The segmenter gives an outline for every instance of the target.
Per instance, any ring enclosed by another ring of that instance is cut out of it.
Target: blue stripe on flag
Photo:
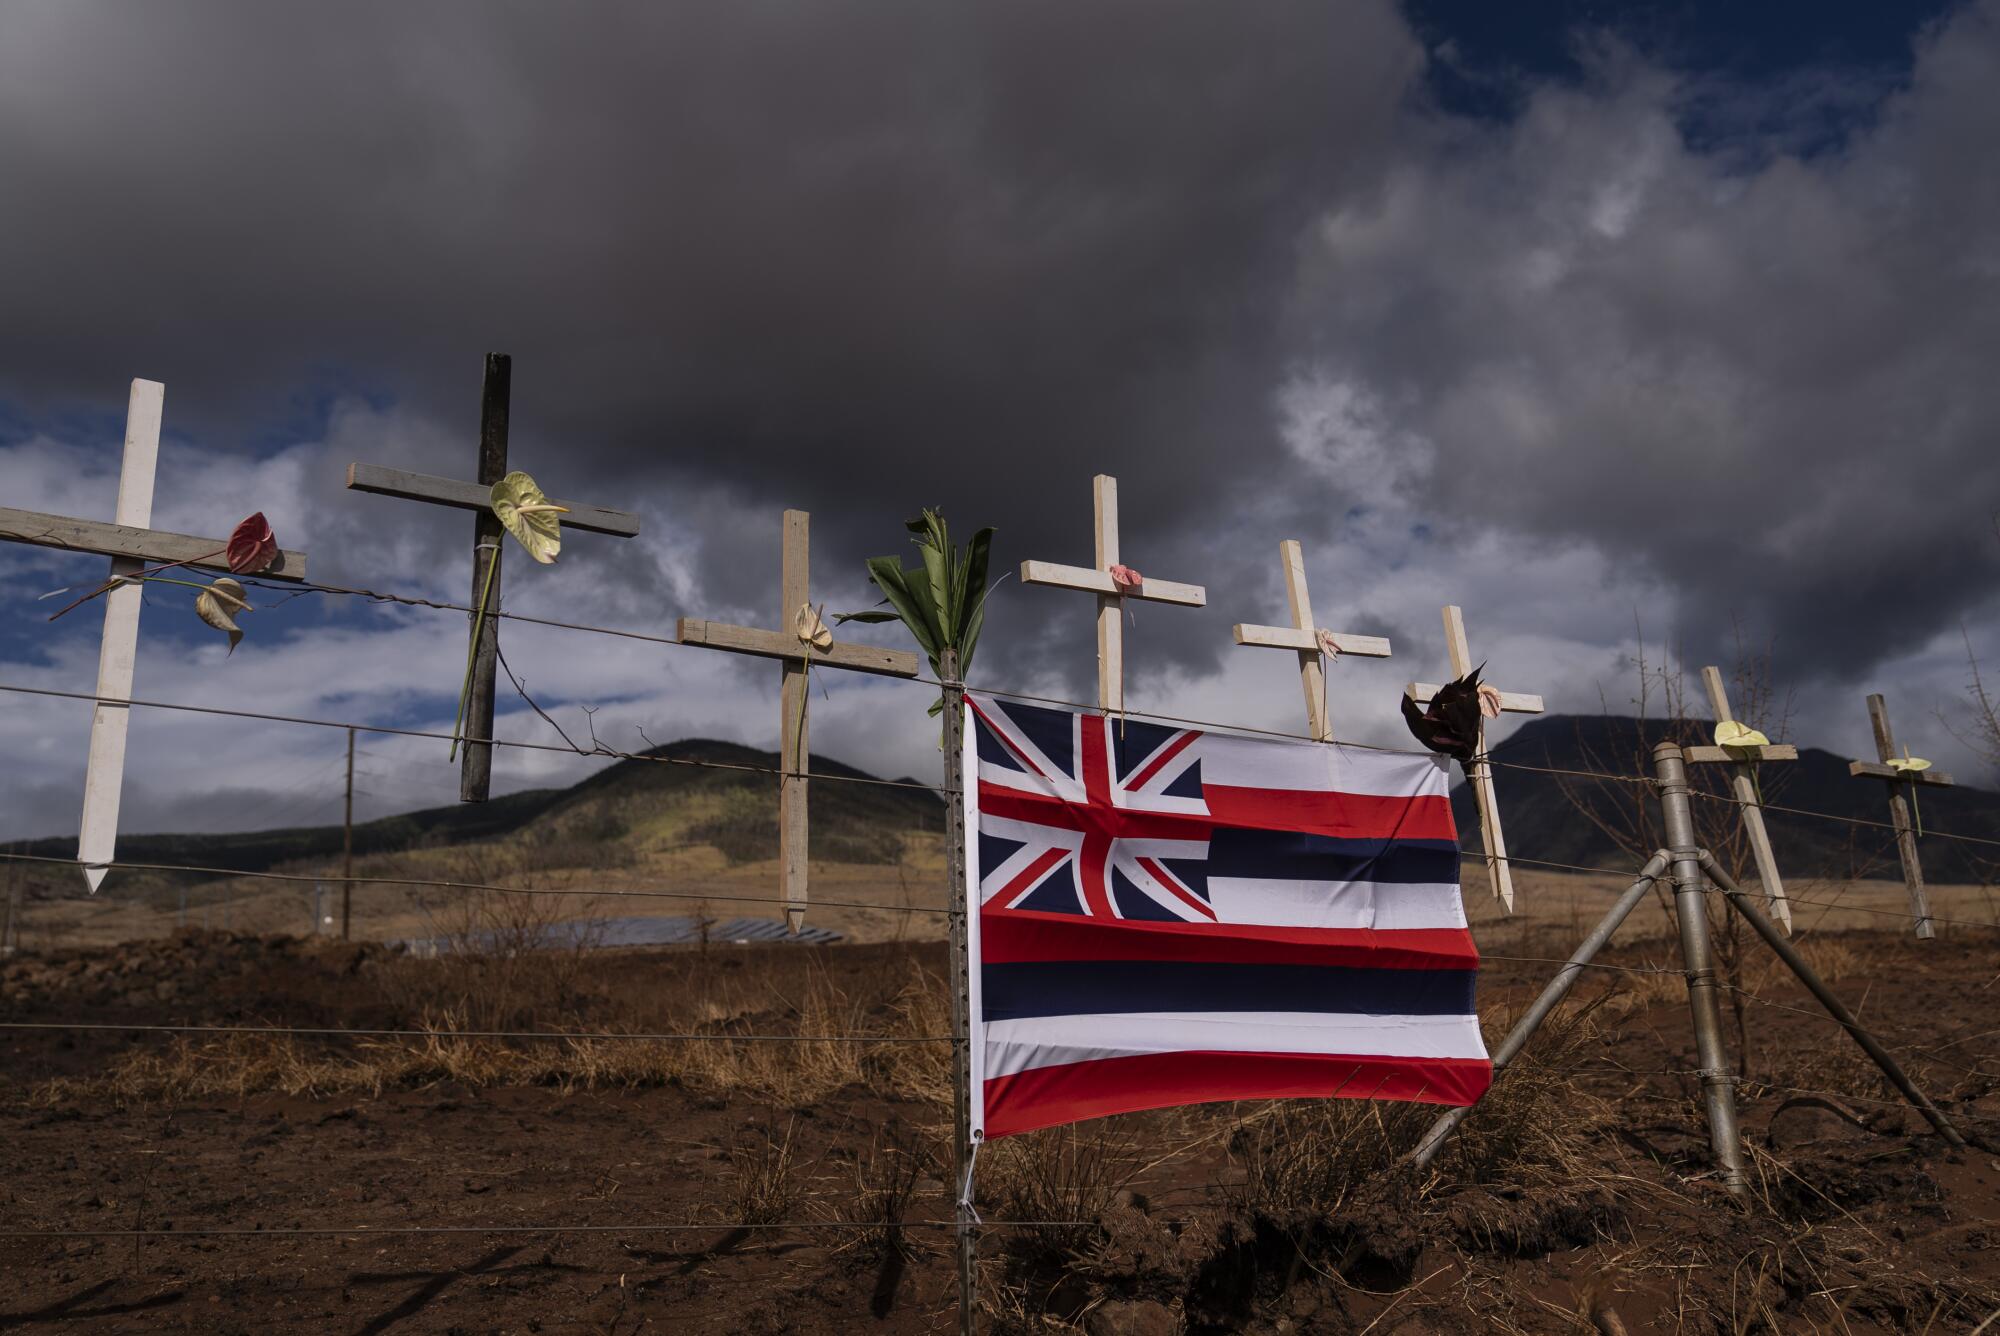
[[[1460,852],[1453,842],[1442,840],[1349,839],[1302,833],[1218,826],[1209,838],[1208,877],[1414,884],[1457,884]]]
[[[981,970],[983,1017],[987,1021],[1068,1015],[1159,1012],[1289,1012],[1424,1015],[1470,1014],[1474,1009],[1475,970],[1384,969],[1284,964],[1166,961],[1042,961],[984,965]],[[1255,1034],[1245,1034],[1245,1048],[1255,1048]]]

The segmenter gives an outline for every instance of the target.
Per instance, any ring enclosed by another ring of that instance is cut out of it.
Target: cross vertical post
[[[489,507],[475,512],[471,605],[476,608],[484,601],[490,613],[475,625],[470,684],[467,698],[461,778],[461,802],[484,802],[490,794],[497,652],[498,619],[489,614],[501,605],[501,524]],[[483,376],[477,482],[487,489],[506,476],[511,384],[511,356],[488,353]]]
[[[808,896],[809,858],[808,788],[806,774],[809,765],[808,712],[809,664],[803,657],[781,661],[781,761],[780,800],[781,888],[789,929],[795,934],[802,925]],[[809,513],[789,509],[784,512],[781,566],[781,608],[798,610],[809,606]]]
[[[820,612],[811,605],[809,577],[809,512],[788,509],[783,516],[780,626],[788,629],[772,631],[686,617],[677,620],[677,642],[781,660],[781,685],[779,793],[780,877],[788,925],[795,934],[802,925],[809,897],[809,828],[807,799],[809,776],[809,670],[816,665],[908,678],[917,677],[922,661],[912,652],[837,641],[824,626]]]
[[[1123,685],[1122,604],[1118,596],[1099,593],[1096,623],[1100,708],[1112,712],[1123,711]],[[1108,475],[1097,475],[1093,477],[1094,550],[1096,569],[1107,572],[1121,563],[1120,552],[1116,479]]]
[[[1793,923],[1792,915],[1765,824],[1757,785],[1751,767],[1766,761],[1796,761],[1796,748],[1785,744],[1743,747],[1697,746],[1684,749],[1687,763],[1725,762],[1732,765],[1731,783],[1764,893],[1786,935],[1791,934]],[[1717,725],[1735,721],[1718,666],[1706,666],[1702,672],[1703,682]]]
[[[55,549],[96,553],[110,557],[110,588],[103,593],[104,617],[77,856],[92,894],[99,888],[114,860],[134,671],[143,589],[133,578],[153,563],[228,573],[227,541],[154,530],[150,524],[165,385],[137,378],[131,382],[115,522],[105,523],[0,506],[0,539]],[[281,549],[268,566],[256,573],[260,579],[303,581],[307,556]]]
[[[1899,758],[1883,694],[1869,694],[1867,704],[1880,762],[1850,761],[1850,777],[1863,776],[1886,780],[1892,824],[1895,830],[1900,861],[1918,937],[1926,940],[1935,936],[1919,854],[1910,796],[1918,785],[1953,786],[1955,781],[1949,774],[1911,766],[1907,752]]]
[[[1126,599],[1132,599],[1196,607],[1205,606],[1206,595],[1203,587],[1141,577],[1121,563],[1116,478],[1098,474],[1093,480],[1095,568],[1085,568],[1031,560],[1020,565],[1022,583],[1090,592],[1097,596],[1098,701],[1101,712],[1122,713],[1124,668],[1122,633]],[[1128,577],[1121,581],[1114,573],[1114,569]]]
[[[1514,906],[1514,890],[1489,762],[1485,758],[1485,725],[1482,719],[1473,763],[1467,767],[1468,778],[1480,819],[1485,861],[1494,892],[1510,914]],[[1460,679],[1474,670],[1460,606],[1448,605],[1443,610],[1443,623],[1453,676]],[[1499,693],[1502,712],[1539,714],[1545,710],[1541,696],[1503,691]],[[1419,705],[1429,702],[1440,688],[1433,684],[1411,683],[1405,689],[1410,699]]]
[[[1236,624],[1231,631],[1236,644],[1296,650],[1311,734],[1315,741],[1333,742],[1332,723],[1327,705],[1323,657],[1329,653],[1390,658],[1390,644],[1387,639],[1332,631],[1318,626],[1313,612],[1300,542],[1286,539],[1279,545],[1293,625],[1289,627]]]
[[[99,888],[114,856],[130,708],[121,702],[131,698],[143,589],[136,583],[122,582],[106,593],[98,675],[89,746],[85,796],[77,852],[92,894]],[[127,421],[114,523],[142,530],[150,526],[165,385],[135,378],[130,387]],[[112,578],[132,576],[143,568],[144,562],[134,557],[114,557],[109,568]]]

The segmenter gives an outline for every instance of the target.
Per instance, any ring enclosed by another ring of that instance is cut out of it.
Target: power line
[[[260,1239],[357,1235],[448,1235],[675,1232],[698,1231],[846,1229],[873,1231],[919,1228],[960,1229],[957,1220],[912,1220],[894,1221],[805,1220],[778,1222],[632,1222],[617,1224],[578,1224],[411,1226],[245,1227],[157,1230],[133,1229],[61,1230],[0,1229],[0,1238],[82,1239],[87,1238],[126,1238],[149,1239],[226,1237]],[[982,1219],[977,1228],[1096,1228],[1099,1221]]]
[[[534,896],[567,896],[583,898],[637,898],[689,900],[714,904],[765,904],[788,903],[780,896],[722,896],[705,893],[646,890],[588,890],[569,888],[537,888],[490,883],[359,874],[354,879],[357,884],[398,885],[447,890],[473,890]],[[334,879],[325,874],[300,874],[187,865],[116,860],[102,865],[114,869],[198,874],[296,882],[323,883]],[[958,911],[944,907],[815,899],[816,907],[866,909],[950,915]],[[74,866],[74,858],[0,851],[0,861],[17,861]]]
[[[486,1039],[564,1041],[628,1040],[653,1042],[712,1041],[725,1042],[954,1043],[952,1036],[737,1034],[710,1032],[566,1032],[475,1030],[384,1029],[333,1027],[248,1026],[86,1022],[0,1022],[0,1031],[77,1031],[290,1036],[307,1037],[412,1038],[434,1040]]]
[[[501,747],[761,774],[780,778],[791,777],[950,793],[945,787],[908,780],[889,780],[868,776],[786,771],[782,768],[628,752],[601,745],[588,749],[512,740],[456,737],[450,734],[382,725],[241,710],[193,704],[110,697],[0,682],[0,691],[113,705],[132,706],[308,726],[347,729],[396,736],[488,744]]]

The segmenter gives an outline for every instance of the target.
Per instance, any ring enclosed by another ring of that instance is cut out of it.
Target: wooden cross
[[[1296,650],[1311,733],[1316,741],[1333,742],[1332,726],[1326,701],[1323,656],[1327,651],[1366,657],[1391,657],[1390,641],[1383,638],[1336,632],[1319,627],[1314,617],[1303,560],[1301,544],[1296,540],[1285,540],[1279,545],[1293,623],[1291,627],[1238,624],[1232,628],[1236,644]]]
[[[1918,770],[1894,766],[1894,760],[1908,760],[1907,753],[1899,758],[1882,694],[1872,694],[1866,698],[1879,758],[1879,762],[1850,761],[1850,776],[1864,776],[1886,781],[1892,822],[1895,830],[1902,869],[1919,938],[1934,938],[1935,930],[1930,913],[1907,791],[1913,785],[1954,786],[1952,775],[1931,769]]]
[[[475,511],[471,603],[476,609],[484,594],[488,613],[472,630],[475,637],[463,732],[461,802],[485,802],[490,792],[498,627],[502,526],[491,508],[491,488],[507,474],[511,360],[506,354],[487,354],[483,380],[477,482],[471,483],[362,463],[349,464],[346,487],[355,490]],[[572,501],[557,501],[568,513],[561,516],[561,527],[629,538],[639,534],[637,515]]]
[[[808,900],[808,692],[810,667],[821,665],[902,678],[917,677],[923,661],[913,652],[834,640],[809,600],[809,513],[797,510],[784,511],[779,626],[790,628],[774,631],[690,618],[677,620],[678,642],[781,660],[780,877],[788,924],[794,934],[801,927]]]
[[[228,573],[224,541],[150,529],[165,385],[137,378],[132,380],[114,524],[0,507],[0,538],[45,547],[95,553],[111,557],[109,576],[120,583],[103,595],[104,617],[77,855],[92,894],[99,888],[114,860],[130,707],[133,680],[144,585],[129,579],[150,564],[175,563]],[[302,552],[282,551],[258,577],[299,582],[305,578],[306,556]]]
[[[1194,607],[1206,606],[1205,588],[1144,577],[1137,584],[1122,585],[1112,577],[1112,569],[1121,565],[1116,480],[1108,475],[1096,475],[1093,480],[1095,520],[1095,567],[1087,568],[1031,560],[1022,562],[1019,573],[1024,584],[1085,591],[1097,594],[1098,692],[1100,710],[1111,713],[1123,711],[1123,679],[1122,620],[1126,598]]]
[[[1514,890],[1490,768],[1485,756],[1485,727],[1482,719],[1475,751],[1476,760],[1469,768],[1468,778],[1480,818],[1485,860],[1494,891],[1510,914],[1514,906]],[[1460,679],[1474,669],[1460,607],[1447,605],[1443,610],[1443,621],[1453,676]],[[1501,711],[1512,713],[1541,714],[1545,707],[1541,696],[1499,691]],[[1438,684],[1410,683],[1405,692],[1415,704],[1426,705],[1441,688]]]
[[[1786,934],[1792,932],[1792,914],[1765,825],[1753,766],[1762,762],[1798,760],[1796,747],[1788,744],[1772,744],[1761,746],[1736,746],[1702,745],[1683,748],[1687,763],[1727,763],[1733,766],[1731,781],[1764,892]],[[1701,674],[1717,725],[1735,721],[1718,666],[1707,666]]]

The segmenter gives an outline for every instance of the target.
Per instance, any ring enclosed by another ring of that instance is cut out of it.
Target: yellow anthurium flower
[[[561,547],[559,515],[568,512],[567,508],[550,502],[543,491],[527,473],[517,470],[509,473],[491,488],[491,508],[504,527],[541,563],[550,564],[555,561]]]
[[[1767,735],[1738,721],[1731,720],[1719,723],[1715,730],[1715,744],[1727,748],[1762,747],[1771,745]]]

